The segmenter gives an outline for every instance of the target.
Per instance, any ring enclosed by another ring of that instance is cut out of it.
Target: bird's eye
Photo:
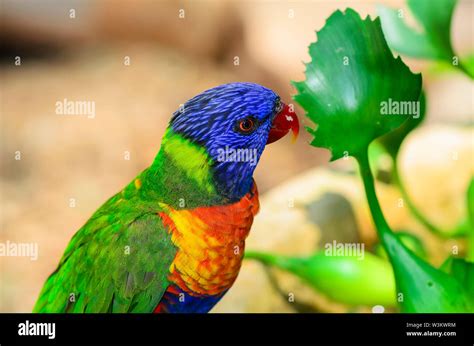
[[[275,112],[276,114],[280,112],[282,110],[283,106],[280,100],[281,99],[277,99],[275,106]]]
[[[236,125],[237,125],[236,128],[237,131],[243,134],[248,134],[252,132],[255,129],[256,125],[256,120],[252,117],[246,117],[246,118],[239,120]]]

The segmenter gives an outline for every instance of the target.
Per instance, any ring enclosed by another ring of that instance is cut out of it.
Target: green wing
[[[136,202],[123,198],[123,193],[113,197],[93,215],[91,219],[77,232],[70,242],[55,272],[47,279],[34,308],[33,312],[153,312],[169,284],[167,279],[170,265],[176,253],[176,249],[172,243],[171,238],[157,213],[142,205],[137,212]]]

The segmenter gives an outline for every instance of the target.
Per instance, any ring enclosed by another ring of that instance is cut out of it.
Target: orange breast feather
[[[171,233],[173,243],[178,247],[178,251],[170,269],[169,279],[187,293],[198,295],[202,294],[213,295],[227,290],[233,283],[239,272],[244,251],[245,241],[253,221],[254,216],[258,211],[259,207],[257,187],[254,183],[251,191],[239,201],[231,205],[199,208],[188,210],[176,210],[165,206],[166,212],[159,213],[164,223]]]

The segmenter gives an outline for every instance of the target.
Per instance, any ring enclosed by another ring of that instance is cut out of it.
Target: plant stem
[[[474,262],[474,177],[472,177],[467,190],[467,194],[466,198],[467,202],[468,224],[468,236],[467,243],[468,247],[467,250],[466,259],[471,262]]]
[[[378,235],[390,259],[393,257],[392,244],[397,241],[396,236],[390,228],[384,216],[377,198],[375,188],[373,175],[369,163],[367,149],[360,154],[356,156],[357,162],[358,160],[361,175],[364,185],[365,191],[372,217],[376,227]]]
[[[466,260],[472,262],[474,262],[474,228],[470,230],[469,229],[467,247]]]
[[[276,256],[272,255],[272,254],[255,251],[247,250],[245,253],[245,258],[248,259],[254,259],[268,265],[274,265],[277,261],[277,260]]]
[[[257,260],[266,265],[270,265],[278,267],[283,269],[290,270],[294,268],[295,266],[291,259],[287,257],[274,255],[274,254],[248,250],[245,254],[245,259],[253,259]]]
[[[462,227],[457,227],[452,230],[443,230],[439,228],[430,222],[425,216],[415,205],[408,194],[404,184],[400,177],[398,165],[397,155],[392,156],[393,162],[393,168],[392,170],[395,183],[398,187],[404,201],[415,218],[425,227],[434,234],[442,238],[449,238],[459,236],[464,233]]]
[[[459,65],[458,63],[457,68],[463,72],[469,77],[471,78],[469,79],[474,79],[474,76],[468,68],[466,68],[464,64],[460,61],[459,60]]]
[[[370,210],[381,242],[385,249],[390,260],[394,272],[397,290],[405,297],[401,304],[403,312],[459,312],[468,310],[467,299],[462,287],[456,279],[437,269],[427,262],[418,257],[404,245],[390,228],[384,217],[376,195],[373,176],[369,165],[367,148],[363,153],[356,156],[360,169]]]

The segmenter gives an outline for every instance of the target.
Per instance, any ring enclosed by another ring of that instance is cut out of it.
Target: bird
[[[283,103],[275,92],[261,85],[247,82],[234,82],[213,87],[188,100],[171,117],[162,139],[160,149],[151,165],[140,173],[124,188],[105,202],[72,237],[56,269],[46,280],[32,312],[51,313],[207,313],[214,307],[235,282],[244,256],[245,241],[259,207],[258,193],[253,173],[266,145],[276,141],[292,131],[294,139],[298,135],[299,125],[298,117],[290,105]]]

